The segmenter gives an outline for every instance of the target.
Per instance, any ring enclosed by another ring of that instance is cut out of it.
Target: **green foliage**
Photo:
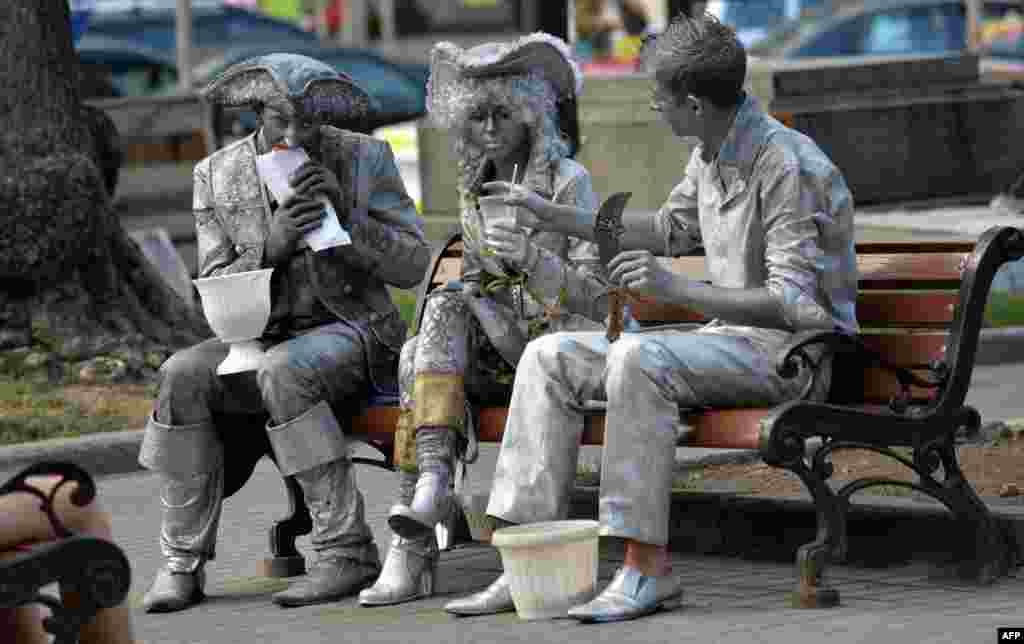
[[[991,327],[997,327],[1024,326],[1024,296],[1018,295],[1012,295],[1006,291],[991,291],[986,309],[985,318]]]
[[[391,288],[390,290],[392,298],[399,310],[401,317],[408,325],[410,335],[415,333],[414,322],[417,300],[417,294],[415,290]]]
[[[575,479],[577,485],[587,487],[597,487],[600,483],[600,464],[595,464],[581,463],[577,466]]]
[[[121,416],[98,414],[86,415],[80,406],[62,398],[56,388],[46,384],[0,377],[0,445],[5,445],[65,437],[71,437],[100,432],[120,431],[130,428],[137,420]]]
[[[881,485],[868,487],[863,490],[864,494],[879,496],[900,496],[902,497],[909,496],[914,492],[911,488],[900,485],[888,485],[885,484]]]

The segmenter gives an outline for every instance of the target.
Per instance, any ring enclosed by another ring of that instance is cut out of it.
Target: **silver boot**
[[[363,519],[362,499],[355,487],[351,474],[351,463],[345,459],[341,459],[295,474],[302,489],[313,519],[313,532],[311,540],[316,553],[316,560],[306,577],[295,582],[286,590],[273,595],[272,601],[281,606],[299,606],[334,601],[357,593],[375,580],[381,568],[377,548]]]
[[[165,561],[143,599],[143,607],[146,612],[171,612],[185,609],[204,600],[205,577],[203,569],[206,562],[213,559],[224,490],[223,448],[211,422],[172,426],[157,422],[154,414],[150,416],[140,453],[140,463],[159,474],[161,480],[160,501],[162,508],[160,542]]]
[[[434,592],[437,565],[439,556],[436,539],[433,533],[429,533],[425,536],[415,539],[407,539],[395,534],[379,577],[373,586],[362,591],[359,596],[359,603],[364,606],[379,606],[396,604],[432,596]]]
[[[174,572],[165,566],[159,570],[151,587],[143,597],[143,610],[148,613],[173,612],[182,610],[200,602],[205,598],[204,590],[205,576],[202,566],[194,572]]]
[[[444,606],[444,610],[457,615],[468,616],[483,615],[514,611],[515,607],[511,594],[510,586],[507,576],[503,574],[484,590],[464,598],[451,601]]]
[[[438,545],[434,534],[429,533],[416,539],[406,539],[398,535],[394,536],[380,575],[373,587],[363,590],[359,596],[359,604],[366,606],[390,605],[427,597],[433,595],[437,563],[439,558]],[[413,498],[418,475],[413,472],[401,471],[399,475],[398,504],[408,505]]]
[[[392,507],[389,514],[388,522],[393,532],[407,539],[414,539],[434,530],[435,525],[449,515],[454,501],[450,490],[455,438],[454,431],[446,426],[419,430],[416,435],[417,463],[420,474],[415,486],[415,492],[411,504],[399,503]]]
[[[365,523],[363,498],[356,484],[354,469],[348,455],[347,441],[328,404],[322,401],[295,419],[267,428],[278,466],[284,475],[293,475],[301,488],[314,524],[310,542],[317,556],[308,575],[271,599],[280,606],[298,606],[331,601],[355,594],[372,583],[380,570],[379,556],[369,528]]]

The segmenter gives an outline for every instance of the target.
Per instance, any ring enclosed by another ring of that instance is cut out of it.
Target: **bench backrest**
[[[944,358],[949,329],[959,298],[963,264],[974,248],[974,241],[931,241],[927,242],[874,242],[857,244],[858,266],[860,274],[857,312],[863,342],[883,355],[890,364],[911,369],[924,377],[928,364]],[[847,399],[842,402],[886,403],[902,393],[895,376],[879,367],[844,363],[837,357],[833,372],[833,392],[864,392],[861,401]],[[681,306],[667,305],[645,298],[636,298],[630,303],[634,315],[643,325],[686,322],[699,323],[705,321],[701,314]],[[431,276],[429,289],[460,277],[462,244],[454,236],[439,257]],[[707,279],[703,255],[665,259],[675,271],[695,279]],[[911,386],[910,394],[913,399],[926,399],[935,395],[935,391]]]

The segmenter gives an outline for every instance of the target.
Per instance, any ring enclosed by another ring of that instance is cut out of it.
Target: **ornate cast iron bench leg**
[[[71,463],[40,463],[23,470],[0,488],[0,496],[14,492],[26,492],[39,498],[41,511],[47,515],[57,539],[37,546],[0,563],[0,607],[12,608],[34,603],[43,604],[51,610],[51,615],[42,621],[44,629],[55,636],[54,644],[75,644],[82,626],[91,621],[101,609],[112,608],[122,603],[129,592],[131,577],[130,564],[121,549],[115,544],[99,538],[77,535],[63,525],[54,509],[54,500],[59,489],[67,483],[78,483],[78,489],[71,497],[72,503],[81,507],[91,502],[95,496],[95,484],[88,473]],[[26,483],[26,479],[33,476],[61,476],[49,497]],[[41,588],[55,582],[59,585],[64,600],[38,592]]]
[[[829,451],[823,447],[818,450],[809,463],[806,459],[806,436],[799,431],[791,431],[779,418],[785,413],[784,409],[766,418],[762,425],[762,455],[766,463],[790,470],[800,478],[812,497],[816,514],[817,532],[814,540],[798,548],[796,562],[798,579],[796,588],[791,597],[791,605],[796,608],[823,608],[839,606],[840,593],[826,581],[825,571],[831,561],[842,561],[846,555],[848,543],[846,525],[847,499],[834,494],[827,482],[833,471],[832,464],[826,460]]]
[[[832,471],[832,465],[815,458],[811,467],[807,467],[803,460],[785,466],[798,475],[811,494],[814,501],[817,523],[817,534],[814,540],[798,548],[796,558],[798,574],[797,588],[791,598],[792,605],[797,608],[823,608],[839,606],[840,601],[839,591],[827,583],[824,576],[825,570],[830,561],[842,561],[845,557],[847,546],[846,515],[847,505],[845,500],[836,496],[826,482]]]

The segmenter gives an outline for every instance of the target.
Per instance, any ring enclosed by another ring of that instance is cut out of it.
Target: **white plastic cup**
[[[499,550],[518,616],[524,620],[536,620],[566,617],[570,608],[590,601],[596,594],[599,554],[598,544],[599,526],[595,520],[569,520],[525,524],[496,530],[491,541]]]
[[[499,222],[515,226],[517,223],[516,215],[514,206],[504,203],[504,195],[491,195],[479,198],[480,206],[485,228],[488,232]]]

